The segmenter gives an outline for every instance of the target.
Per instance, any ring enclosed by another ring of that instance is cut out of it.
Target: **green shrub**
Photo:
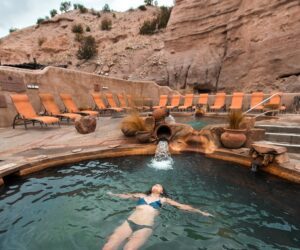
[[[137,8],[139,8],[139,10],[144,11],[148,10],[147,9],[145,5],[141,5]]]
[[[112,21],[110,19],[106,18],[104,18],[101,22],[101,30],[107,30],[107,31],[111,30],[112,26]]]
[[[67,12],[71,7],[71,2],[65,1],[66,2],[62,2],[60,6],[60,11],[63,12]]]
[[[38,18],[36,23],[39,24],[40,24],[46,20],[43,18]]]
[[[154,1],[155,0],[144,0],[144,3],[148,6],[152,6]]]
[[[10,28],[9,31],[9,33],[12,33],[17,31],[19,29],[15,28]]]
[[[171,8],[163,6],[161,7],[160,8],[160,12],[158,16],[158,22],[157,20],[158,25],[158,29],[161,29],[166,27],[170,18],[171,12],[172,12],[172,8],[170,7]]]
[[[78,8],[81,14],[82,13],[83,14],[88,12],[88,10],[84,5],[80,4],[78,4]]]
[[[90,32],[91,30],[89,26],[86,27],[86,32]]]
[[[93,57],[97,54],[97,48],[95,38],[92,36],[87,36],[86,38],[85,36],[81,42],[80,46],[77,53],[77,58],[81,60],[83,59],[87,60]]]
[[[83,28],[81,24],[74,24],[72,27],[72,32],[75,33],[82,34],[83,32]]]
[[[140,33],[142,35],[151,35],[155,33],[157,25],[157,19],[152,19],[154,20],[148,20],[144,21],[143,25],[140,28],[139,34]]]
[[[78,4],[73,4],[74,11],[75,10],[79,9],[78,8]]]
[[[108,4],[105,4],[103,7],[102,11],[105,12],[110,12],[111,10]]]
[[[116,14],[114,12],[112,16],[114,18],[116,18]]]
[[[50,11],[50,14],[51,18],[55,17],[58,13],[56,9],[54,9]]]
[[[77,42],[81,42],[82,41],[84,37],[83,34],[77,33],[75,35],[75,39],[73,39]]]
[[[135,10],[131,7],[132,8],[128,9],[128,12],[133,12]]]

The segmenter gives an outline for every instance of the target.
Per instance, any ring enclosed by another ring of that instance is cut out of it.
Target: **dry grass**
[[[238,110],[234,110],[230,111],[228,115],[229,129],[239,129],[240,127],[241,122],[244,120],[244,113],[243,115],[242,111]]]
[[[121,126],[121,128],[126,128],[126,130],[135,131],[135,132],[140,131],[147,131],[147,127],[145,121],[137,114],[139,113],[132,113],[123,119]]]

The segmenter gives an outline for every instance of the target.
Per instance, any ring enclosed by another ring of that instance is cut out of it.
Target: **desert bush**
[[[62,2],[60,6],[60,11],[63,12],[67,12],[71,7],[71,2],[65,1],[66,2]]]
[[[154,0],[144,0],[144,3],[149,6],[153,5]]]
[[[126,11],[130,12],[133,12],[134,10],[132,7]]]
[[[43,18],[38,18],[36,23],[39,24],[40,24],[46,20]]]
[[[17,28],[13,28],[13,27],[9,29],[9,33],[12,33],[17,31],[18,29]]]
[[[42,45],[46,40],[46,38],[45,37],[41,37],[39,38],[38,39],[38,45],[41,46],[42,46]]]
[[[121,129],[123,133],[127,136],[135,136],[136,132],[141,131],[147,131],[147,127],[145,121],[137,114],[139,113],[132,113],[132,114],[124,118],[121,124]]]
[[[87,36],[82,39],[80,46],[77,52],[77,58],[81,60],[83,59],[87,60],[93,57],[97,54],[97,50],[96,41],[94,37],[92,36]]]
[[[110,12],[111,10],[108,4],[105,4],[103,7],[102,11],[105,12]]]
[[[160,12],[157,19],[158,27],[158,29],[161,29],[166,27],[170,18],[171,12],[172,12],[172,8],[171,7],[169,8],[170,7],[161,6],[160,8]]]
[[[82,34],[83,32],[83,28],[81,24],[74,24],[72,27],[72,32],[75,33]]]
[[[51,18],[55,17],[58,13],[56,9],[52,9],[50,12],[50,14]]]
[[[86,28],[86,32],[90,32],[91,30],[91,29],[88,25]]]
[[[84,37],[83,34],[77,33],[76,32],[74,40],[77,42],[81,42],[82,41]]]
[[[75,10],[79,9],[78,8],[78,4],[73,4],[74,11]]]
[[[116,18],[116,14],[114,12],[112,16],[114,18]]]
[[[152,19],[154,20],[148,20],[144,21],[143,25],[140,28],[139,34],[140,33],[142,35],[150,35],[154,34],[155,31],[157,26],[157,19]]]
[[[80,4],[77,5],[80,12],[81,13],[83,14],[88,12],[88,10],[84,5]]]
[[[241,122],[244,120],[244,113],[243,115],[242,111],[238,110],[234,110],[230,111],[228,115],[229,129],[239,129],[240,127]]]
[[[110,19],[106,18],[104,18],[101,22],[101,30],[107,30],[107,31],[111,30],[112,26],[112,21]]]
[[[147,9],[145,5],[141,5],[137,8],[139,8],[139,10],[144,11],[148,10]]]

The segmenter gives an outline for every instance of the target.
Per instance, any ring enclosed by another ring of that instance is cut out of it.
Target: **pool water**
[[[206,126],[209,125],[223,124],[227,124],[227,120],[226,117],[218,117],[220,118],[214,117],[200,117],[188,116],[184,117],[184,116],[182,117],[175,117],[175,121],[178,123],[182,123],[187,124],[191,126],[196,130],[200,130]]]
[[[143,249],[288,249],[300,249],[300,187],[259,173],[255,175],[245,168],[222,162],[205,158],[200,155],[187,155],[173,156],[173,168],[168,170],[158,170],[149,166],[152,157],[138,157],[107,159],[80,163],[60,168],[53,168],[10,183],[0,189],[0,250],[11,250],[90,249],[101,249],[107,238],[118,225],[123,222],[135,207],[135,201],[122,199],[108,195],[108,192],[121,193],[146,191],[152,184],[159,183],[164,185],[171,198],[180,202],[189,204],[213,214],[215,217],[204,217],[198,214],[182,211],[167,205],[163,207],[155,225],[155,231]]]

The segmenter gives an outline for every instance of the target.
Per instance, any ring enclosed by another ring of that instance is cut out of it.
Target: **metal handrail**
[[[265,99],[251,108],[244,112],[244,115],[248,113],[257,107],[265,103],[269,100],[275,96],[280,95],[282,94],[280,93],[276,93],[271,96]]]

